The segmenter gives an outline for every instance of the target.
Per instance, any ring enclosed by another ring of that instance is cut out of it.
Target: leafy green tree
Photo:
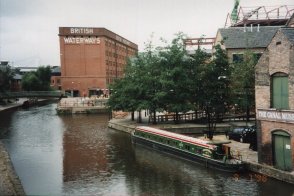
[[[36,72],[36,75],[39,80],[41,85],[41,89],[44,90],[50,90],[50,84],[51,74],[51,70],[50,66],[42,66],[38,68]]]
[[[161,73],[159,81],[162,88],[162,97],[165,102],[165,109],[169,112],[174,112],[176,117],[175,122],[178,123],[179,119],[179,112],[185,112],[189,111],[192,107],[189,101],[190,93],[189,85],[191,82],[191,78],[187,77],[189,72],[191,72],[191,68],[190,64],[191,58],[187,53],[184,45],[182,40],[186,37],[180,32],[176,37],[176,38],[172,40],[171,44],[167,46],[160,51],[159,54]]]
[[[14,70],[8,65],[6,66],[0,66],[0,91],[3,92],[8,91],[10,88],[11,81],[13,78],[15,74]]]
[[[229,65],[227,56],[218,44],[215,48],[215,52],[213,55],[213,60],[201,68],[200,78],[201,80],[199,95],[199,99],[201,104],[207,115],[208,131],[208,138],[212,139],[216,127],[216,123],[220,118],[224,114],[225,114],[228,108],[229,102],[229,90],[230,84],[231,70]]]
[[[215,119],[226,111],[228,103],[229,85],[230,71],[226,55],[222,49],[217,45],[213,61],[208,54],[202,50],[198,50],[195,55],[189,56],[183,44],[184,34],[178,34],[176,38],[168,45],[164,47],[154,49],[150,42],[147,46],[145,52],[140,54],[129,62],[125,70],[125,77],[117,81],[109,87],[113,89],[113,93],[108,102],[109,106],[114,110],[135,111],[139,111],[143,109],[147,109],[151,111],[155,125],[156,121],[156,111],[163,111],[174,112],[176,117],[175,122],[177,123],[179,119],[178,117],[180,112],[186,112],[190,110],[204,109],[208,115],[208,122],[211,123],[210,119]],[[213,127],[209,125],[209,130],[213,130]],[[209,135],[212,139],[213,132]]]
[[[22,81],[22,89],[28,91],[40,91],[41,89],[41,83],[37,76],[36,76],[35,72],[31,72],[27,73],[23,76]]]
[[[49,66],[45,67],[39,67],[36,72],[30,72],[25,74],[22,79],[22,86],[23,90],[30,91],[46,91],[50,90],[50,86],[51,70]]]
[[[197,115],[197,110],[201,109],[201,105],[203,105],[200,98],[199,97],[203,96],[201,89],[203,75],[207,66],[208,62],[210,62],[210,55],[204,50],[199,49],[195,51],[195,54],[191,55],[190,64],[189,62],[190,68],[187,74],[187,78],[189,78],[190,79],[188,84],[189,92],[190,98],[189,96],[189,101],[192,106],[193,106],[192,111],[193,109]]]
[[[244,60],[241,62],[233,64],[232,79],[232,88],[234,93],[232,96],[235,105],[238,105],[241,112],[246,112],[247,120],[248,121],[249,119],[250,109],[253,110],[255,109],[255,95],[254,91],[255,87],[255,66],[258,60],[257,56],[253,53],[250,51],[246,51],[244,54]]]

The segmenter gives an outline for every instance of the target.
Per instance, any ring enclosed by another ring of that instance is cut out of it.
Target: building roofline
[[[114,32],[103,27],[59,27],[59,32],[58,36],[103,36],[121,43],[122,44],[130,47],[136,50],[138,50],[138,45],[131,41],[125,38],[118,34],[114,33]],[[75,31],[76,32],[71,32],[71,31]]]

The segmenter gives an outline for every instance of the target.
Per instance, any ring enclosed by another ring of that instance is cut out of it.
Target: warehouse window
[[[244,59],[243,54],[234,54],[233,53],[232,58],[233,63],[239,63],[243,62]]]

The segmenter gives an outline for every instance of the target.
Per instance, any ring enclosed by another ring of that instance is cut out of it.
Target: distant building
[[[51,80],[50,87],[55,90],[61,90],[61,71],[60,66],[54,66],[53,68],[52,66],[51,73]]]
[[[234,63],[242,62],[244,57],[243,57],[246,50],[249,50],[255,54],[259,58],[262,54],[276,33],[281,27],[279,26],[249,26],[245,27],[236,27],[222,28],[218,30],[215,41],[215,45],[220,44],[222,48],[226,50],[228,58],[229,58],[229,62]]]
[[[22,75],[21,75],[17,73],[13,76],[13,78],[11,82],[11,88],[10,86],[11,91],[21,91],[22,89],[21,80],[22,82]]]
[[[23,75],[30,72],[36,72],[38,68],[39,67],[31,67],[27,66],[21,67],[23,66],[17,66],[19,67],[15,67],[13,68],[18,69],[18,72],[22,75]]]
[[[264,52],[256,66],[255,83],[256,107],[258,150],[258,159],[259,163],[270,165],[281,170],[290,171],[294,171],[294,28],[280,28],[277,32]]]
[[[87,96],[96,95],[101,93],[108,94],[108,86],[117,78],[121,78],[128,58],[134,56],[138,50],[138,46],[130,41],[104,28],[94,28],[72,27],[60,27],[59,30],[60,50],[61,68],[61,88],[67,92],[71,93],[74,96]]]

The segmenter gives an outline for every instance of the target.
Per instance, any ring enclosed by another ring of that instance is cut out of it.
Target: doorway
[[[273,154],[274,166],[279,169],[286,171],[292,171],[292,166],[291,139],[290,135],[287,132],[280,130],[276,131],[275,130],[272,134],[273,142]]]

